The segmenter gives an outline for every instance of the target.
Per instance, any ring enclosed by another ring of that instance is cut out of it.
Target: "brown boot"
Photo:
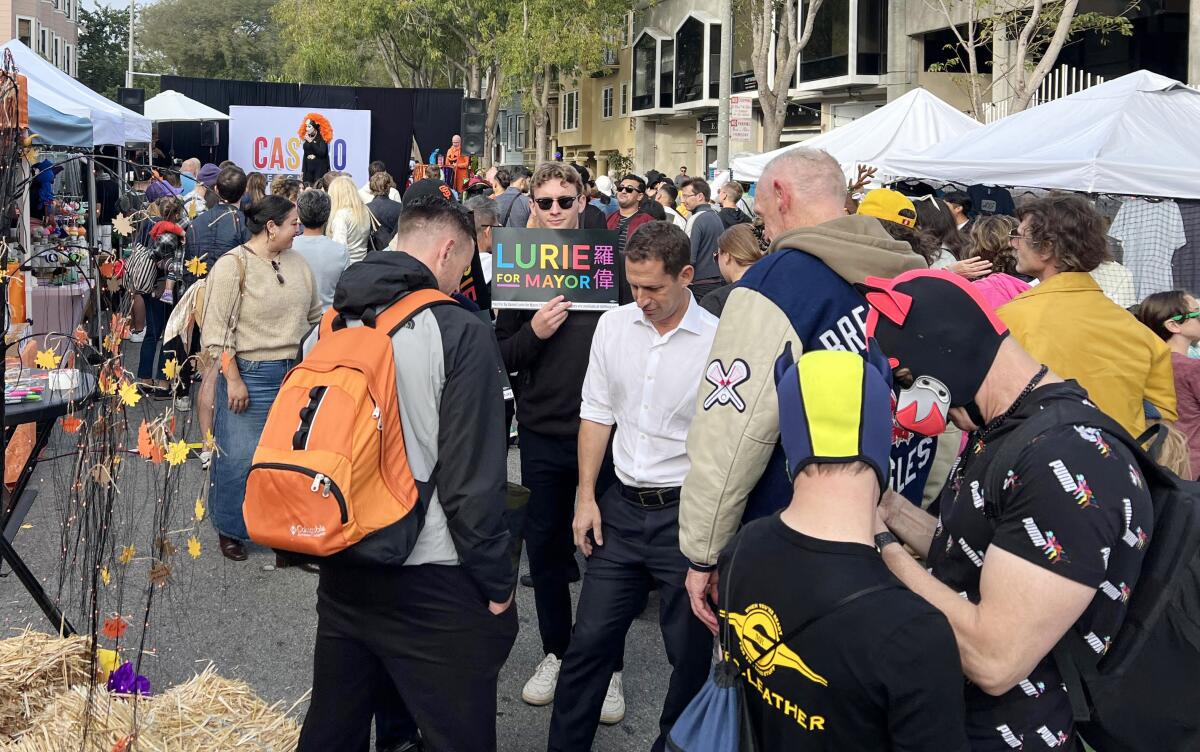
[[[222,554],[227,558],[233,561],[241,562],[247,560],[247,554],[245,546],[243,542],[223,535],[219,535],[219,546]]]

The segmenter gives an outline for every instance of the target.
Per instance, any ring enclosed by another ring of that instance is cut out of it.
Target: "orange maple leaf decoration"
[[[122,738],[115,743],[110,752],[127,752],[129,749],[131,744],[137,737],[137,733],[135,732]]]
[[[75,434],[79,432],[83,424],[81,419],[74,415],[66,415],[61,418],[61,424],[64,431],[69,434]]]
[[[74,341],[81,346],[86,346],[90,344],[90,338],[86,330],[81,326],[77,326],[73,335]]]
[[[144,419],[139,427],[138,436],[138,455],[149,460],[154,464],[160,464],[164,458],[164,449],[160,443],[154,439],[151,433],[150,424]]]
[[[121,339],[127,338],[130,333],[130,324],[128,318],[115,313],[111,316],[110,328],[111,332],[117,337]]]
[[[103,624],[102,635],[109,639],[118,639],[124,635],[129,625],[120,615],[107,618]]]

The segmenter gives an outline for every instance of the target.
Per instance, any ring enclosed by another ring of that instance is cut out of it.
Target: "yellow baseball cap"
[[[911,200],[898,192],[888,189],[878,189],[868,192],[860,203],[856,214],[871,216],[896,223],[906,227],[916,227],[916,214],[915,207]]]

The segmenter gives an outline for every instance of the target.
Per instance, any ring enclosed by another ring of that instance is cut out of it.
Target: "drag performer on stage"
[[[305,186],[312,186],[330,170],[329,149],[328,143],[332,142],[333,130],[329,121],[322,115],[308,112],[300,129],[300,135],[303,139],[303,158],[302,179]]]

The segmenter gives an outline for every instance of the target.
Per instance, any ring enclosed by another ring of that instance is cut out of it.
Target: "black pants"
[[[347,568],[323,565],[320,576],[312,700],[301,733],[298,752],[366,752],[378,697],[387,696],[387,685],[393,685],[419,728],[428,752],[490,752],[496,749],[497,676],[513,645],[518,626],[515,604],[499,617],[489,613],[486,598],[461,567],[432,565],[379,569]]]
[[[562,438],[539,433],[519,424],[522,485],[531,490],[524,521],[524,532],[543,652],[563,657],[571,639],[572,609],[568,578],[575,566],[572,524],[578,477],[577,442],[575,438]],[[597,481],[596,493],[599,497],[616,481],[610,456],[606,456]]]
[[[585,752],[591,749],[609,679],[607,670],[623,646],[630,624],[640,611],[648,590],[656,587],[661,596],[660,626],[672,672],[660,719],[660,734],[652,749],[661,752],[675,720],[705,682],[711,662],[713,639],[707,628],[693,615],[683,583],[689,563],[678,549],[678,502],[655,510],[637,506],[621,497],[619,484],[614,484],[600,500],[604,546],[596,546],[589,561],[577,609],[575,629],[559,675],[550,728],[548,749],[552,752]]]

